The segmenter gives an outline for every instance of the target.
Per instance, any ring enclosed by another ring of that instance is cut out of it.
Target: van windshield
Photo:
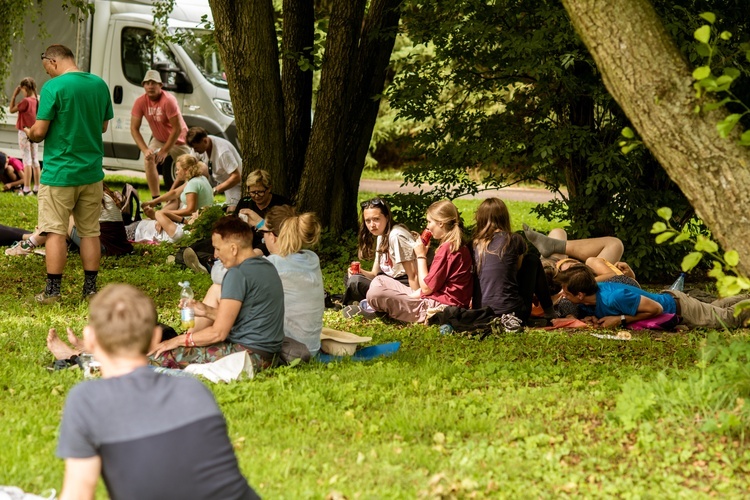
[[[179,29],[176,31],[186,35],[182,41],[181,46],[207,80],[218,87],[228,88],[224,66],[213,40],[212,32],[207,30],[197,29]]]

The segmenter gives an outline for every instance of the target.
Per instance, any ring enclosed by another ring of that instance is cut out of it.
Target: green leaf
[[[693,71],[692,75],[695,80],[702,80],[710,76],[711,74],[711,70],[709,66],[700,66]]]
[[[714,13],[710,12],[705,12],[700,14],[700,17],[711,24],[715,24],[716,17]]]
[[[735,282],[725,288],[725,292],[727,296],[735,296],[741,293],[742,292],[742,288]]]
[[[625,138],[632,139],[636,136],[635,135],[633,131],[630,127],[624,127],[621,133]]]
[[[732,80],[734,79],[730,76],[725,74],[717,78],[716,81],[717,85],[721,86],[731,84]]]
[[[730,266],[734,267],[738,265],[739,261],[739,256],[738,252],[734,250],[730,250],[725,253],[724,258],[725,262]]]
[[[723,120],[716,125],[720,137],[725,138],[729,136],[734,127],[740,119],[741,115],[736,113],[732,113]]]
[[[712,111],[721,107],[731,100],[730,98],[726,98],[722,100],[721,101],[717,102],[708,103],[703,105],[703,110],[707,112]]]
[[[691,252],[682,259],[681,267],[683,272],[687,272],[694,268],[700,261],[703,256],[703,252]]]
[[[657,210],[657,215],[663,219],[667,220],[667,221],[671,219],[672,215],[672,211],[671,208],[667,207],[662,207]]]
[[[656,234],[663,233],[667,228],[666,224],[660,221],[654,223],[651,230],[651,234]]]
[[[623,154],[627,154],[638,146],[638,144],[636,143],[632,143],[628,145],[621,148],[622,155]]]
[[[750,146],[750,130],[744,131],[740,138],[739,144],[745,146]]]
[[[719,261],[713,260],[713,268],[708,272],[708,276],[713,278],[717,280],[722,280],[725,275],[722,265]]]
[[[727,31],[722,31],[720,34],[720,38],[723,40],[728,40],[730,39],[732,35],[731,32]]]
[[[737,284],[744,290],[750,289],[750,280],[741,276],[740,275],[737,279]],[[748,307],[750,307],[750,304],[748,304]]]
[[[711,30],[709,25],[704,25],[694,31],[694,38],[700,42],[705,44],[709,44],[710,38]]]
[[[731,76],[734,79],[738,78],[741,74],[741,72],[737,69],[732,67],[731,67],[724,68],[723,73],[725,75]]]
[[[715,253],[718,252],[718,244],[712,240],[702,235],[698,235],[697,240],[695,246],[695,250],[699,252]]]
[[[657,244],[661,244],[665,242],[674,236],[675,233],[671,232],[662,232],[664,233],[658,235],[655,239],[655,240]]]
[[[673,244],[680,243],[680,242],[688,240],[690,237],[690,235],[682,232],[677,235],[673,241]]]
[[[696,51],[701,57],[706,58],[710,56],[711,55],[711,51],[710,46],[703,44],[697,44],[695,48]]]

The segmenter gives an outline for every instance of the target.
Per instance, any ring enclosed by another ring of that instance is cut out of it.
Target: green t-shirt
[[[181,207],[187,207],[187,194],[194,193],[197,195],[197,209],[212,205],[214,200],[212,188],[207,178],[202,175],[199,175],[188,180],[184,189],[180,196]]]
[[[44,166],[41,177],[41,184],[53,186],[81,186],[101,181],[105,177],[102,168],[103,148],[102,127],[105,122],[113,118],[113,109],[107,84],[100,77],[84,72],[70,72],[58,76],[48,81],[42,88],[37,116],[37,120],[46,120],[50,122],[44,145]]]

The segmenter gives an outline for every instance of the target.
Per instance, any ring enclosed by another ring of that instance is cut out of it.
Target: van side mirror
[[[168,67],[167,63],[158,63],[154,65],[154,69],[158,70],[162,79],[163,85],[162,89],[177,93],[188,94],[193,93],[193,86],[185,72],[179,68],[173,67]]]

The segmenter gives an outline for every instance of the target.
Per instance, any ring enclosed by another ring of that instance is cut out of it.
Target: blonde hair
[[[266,226],[278,239],[278,254],[283,257],[298,252],[304,248],[308,248],[316,245],[320,237],[321,225],[315,213],[309,212],[297,215],[293,207],[285,205],[272,207],[266,214]]]
[[[263,185],[267,189],[271,187],[271,180],[269,172],[261,169],[258,169],[249,173],[246,179],[246,186],[252,186],[258,184]]]
[[[427,210],[427,215],[436,222],[442,223],[445,234],[440,241],[441,245],[446,242],[450,243],[451,252],[457,252],[466,242],[463,232],[463,222],[457,209],[453,203],[447,200],[442,200],[432,204]]]
[[[179,166],[184,170],[185,174],[186,180],[188,180],[201,175],[204,164],[191,154],[184,154],[179,156],[176,161],[178,166]]]
[[[130,353],[147,354],[151,344],[157,318],[155,306],[151,299],[138,289],[130,285],[124,284],[109,284],[92,298],[89,308],[89,322],[95,333],[97,342],[104,351],[111,354],[124,353]]]

